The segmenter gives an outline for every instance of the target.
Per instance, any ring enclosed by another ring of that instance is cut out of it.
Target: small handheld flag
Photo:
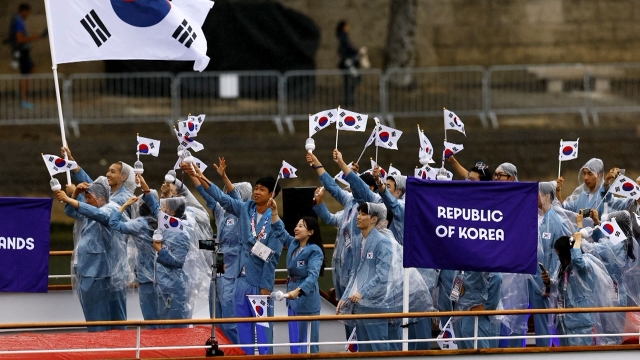
[[[451,142],[444,141],[443,159],[445,159],[463,150],[464,146],[461,144],[449,143]]]
[[[388,174],[386,170],[384,168],[380,167],[379,166],[380,173],[380,177],[383,182],[386,181],[387,176]],[[373,174],[373,169],[378,165],[375,160],[371,159],[371,169],[367,171]]]
[[[282,166],[279,172],[279,177],[283,179],[288,179],[297,178],[297,177],[296,173],[297,169],[283,160],[282,162]]]
[[[599,227],[603,234],[608,237],[612,244],[615,245],[621,242],[626,240],[626,236],[615,220],[615,218],[611,218],[610,220],[602,222]]]
[[[182,232],[186,233],[187,229],[185,223],[181,220],[166,213],[162,211],[159,211],[158,228],[165,230],[176,232]]]
[[[252,307],[254,313],[256,317],[261,318],[266,318],[268,314],[267,307],[268,309],[268,295],[247,295],[249,301]],[[265,327],[269,327],[269,322],[259,322],[255,324]]]
[[[451,324],[451,317],[444,326],[440,328],[441,330],[440,334],[437,337],[437,339],[442,339],[437,341],[438,345],[441,350],[453,350],[458,349],[456,342],[451,339],[455,338],[455,334],[453,328]]]
[[[640,199],[640,187],[631,179],[623,175],[619,175],[615,180],[611,186],[610,191],[615,194],[623,196],[626,198],[632,198],[636,200]]]
[[[78,167],[76,162],[59,157],[54,155],[46,154],[42,154],[43,159],[46,165],[51,177],[53,177],[53,175],[75,169]]]
[[[384,148],[391,149],[398,149],[397,144],[398,141],[403,132],[384,125],[378,124],[377,126],[376,145]]]
[[[388,176],[392,176],[401,175],[401,172],[396,168],[391,165],[393,164],[390,164],[388,174]]]
[[[317,113],[309,116],[309,137],[312,137],[316,133],[332,124],[336,122],[338,118],[338,113],[337,109],[332,109],[328,110],[324,110]]]
[[[191,148],[195,151],[197,152],[203,150],[204,148],[203,144],[200,143],[195,140],[191,137],[184,134],[180,132],[177,129],[173,128],[179,143],[186,149]]]
[[[339,130],[354,131],[358,131],[363,132],[366,128],[368,117],[368,115],[356,113],[348,110],[339,108],[338,117],[337,127]]]
[[[559,157],[559,161],[564,161],[576,159],[578,156],[578,146],[579,138],[575,141],[560,141]]]
[[[201,128],[203,122],[204,122],[206,116],[205,114],[201,114],[196,116],[189,115],[187,120],[179,121],[178,124],[178,130],[183,134],[192,138],[196,137]]]
[[[358,341],[356,331],[356,327],[354,327],[347,341],[348,342],[345,346],[345,351],[348,352],[358,352],[358,345],[356,342]]]
[[[454,130],[458,131],[462,133],[466,136],[464,125],[462,121],[456,114],[451,111],[444,109],[444,115],[445,131],[448,130]]]
[[[192,156],[191,158],[193,159],[192,164],[197,166],[200,170],[202,172],[204,172],[208,167],[205,162],[204,162],[197,158]],[[176,170],[180,169],[180,163],[182,162],[182,158],[179,158],[175,164],[173,169]]]
[[[339,173],[334,176],[334,180],[337,181],[346,186],[346,188],[350,188],[350,184],[346,181],[346,176],[345,176],[343,171],[340,171]],[[349,168],[352,168],[353,164],[353,162],[350,162],[348,165]]]
[[[428,165],[426,165],[421,168],[416,168],[414,172],[414,177],[419,178],[425,180],[436,180],[438,173],[438,169],[433,168]]]
[[[432,160],[433,156],[433,147],[431,143],[427,137],[418,125],[418,130],[420,146],[419,154],[419,158],[424,160],[428,163],[436,163]]]
[[[159,156],[160,142],[159,140],[149,139],[151,138],[142,137],[138,135],[137,138],[137,155],[151,155],[157,157]]]

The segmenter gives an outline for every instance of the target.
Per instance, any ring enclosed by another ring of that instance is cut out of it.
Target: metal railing
[[[190,113],[206,113],[210,119],[229,121],[273,121],[282,134],[286,123],[289,132],[294,132],[294,120],[305,120],[310,113],[338,106],[379,117],[393,126],[394,118],[437,117],[444,106],[464,117],[478,117],[484,127],[499,127],[498,116],[542,114],[578,114],[584,126],[599,125],[599,113],[640,113],[640,63],[621,64],[567,64],[499,65],[486,68],[479,66],[443,67],[380,70],[376,69],[361,70],[357,77],[343,70],[299,70],[282,73],[271,71],[212,72],[175,74],[169,73],[75,74],[68,77],[60,76],[65,121],[79,134],[78,125],[95,123],[162,122],[172,123]],[[50,74],[35,74],[24,77],[19,75],[0,75],[0,125],[39,124],[53,124],[58,122],[53,80]],[[23,94],[26,90],[26,104]]]
[[[640,335],[640,331],[602,334],[593,333],[583,334],[548,335],[488,336],[479,336],[478,316],[546,314],[589,313],[632,312],[640,312],[640,307],[612,307],[610,308],[587,308],[545,309],[462,311],[427,312],[405,313],[386,313],[347,315],[285,316],[269,317],[268,321],[274,323],[294,321],[307,321],[309,325],[313,321],[343,321],[373,319],[403,319],[421,317],[474,317],[474,326],[473,337],[450,337],[446,341],[473,341],[473,349],[467,349],[462,351],[475,352],[478,348],[478,341],[483,340],[517,339],[603,337],[618,336],[636,337]],[[141,327],[148,325],[204,325],[234,323],[251,323],[264,322],[266,318],[249,318],[203,319],[132,321],[54,322],[0,324],[0,330],[27,330],[38,329],[83,328],[89,326],[127,326],[136,328],[136,346],[117,348],[58,349],[18,350],[0,350],[0,355],[9,355],[41,353],[113,351],[136,351],[136,357],[140,359],[140,352],[147,350],[191,349],[207,349],[211,346],[181,346],[159,347],[142,347],[141,342]],[[308,331],[306,341],[298,343],[283,343],[259,344],[257,345],[265,347],[306,346],[308,352],[311,345],[344,345],[352,343],[360,344],[389,343],[434,342],[443,340],[438,338],[418,339],[410,339],[405,338],[401,340],[374,340],[366,341],[360,340],[350,341],[314,342],[310,340],[310,331]],[[229,344],[218,346],[222,348],[245,346],[253,347],[257,344]],[[618,347],[621,351],[627,347]],[[546,351],[552,351],[556,348],[550,348]],[[530,351],[538,352],[537,348]],[[594,351],[598,347],[593,346]],[[505,352],[503,348],[499,351]]]

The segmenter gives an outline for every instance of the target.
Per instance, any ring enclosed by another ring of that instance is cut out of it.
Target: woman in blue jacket
[[[275,200],[270,200],[269,206],[272,210],[272,228],[275,236],[288,249],[286,261],[288,273],[286,294],[289,316],[307,316],[320,314],[320,301],[318,277],[323,275],[324,269],[324,254],[321,235],[318,221],[312,217],[304,217],[300,219],[294,230],[294,236],[289,235],[284,228],[284,223],[278,218],[277,206]],[[289,334],[290,342],[295,343],[307,342],[307,335],[308,321],[290,321],[289,326]],[[312,321],[310,342],[319,342],[319,321]],[[306,346],[291,346],[291,354],[307,353]],[[310,353],[319,353],[319,345],[311,345]]]

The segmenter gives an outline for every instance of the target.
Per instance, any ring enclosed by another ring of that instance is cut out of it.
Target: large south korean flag
[[[206,0],[45,0],[47,7],[51,46],[55,64],[108,59],[120,60],[133,59],[162,60],[195,60],[194,70],[203,71],[210,61],[207,55],[207,42],[201,27],[214,2]]]

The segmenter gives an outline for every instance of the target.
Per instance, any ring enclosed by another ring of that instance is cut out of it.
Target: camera
[[[225,271],[224,266],[224,253],[219,252],[220,247],[220,243],[215,239],[211,239],[207,240],[198,240],[200,250],[206,250],[211,251],[214,253],[213,257],[213,261],[212,268],[214,268],[216,273],[220,274],[224,274]]]
[[[581,211],[584,218],[592,216],[591,215],[590,216],[591,208],[587,208],[579,210]]]

